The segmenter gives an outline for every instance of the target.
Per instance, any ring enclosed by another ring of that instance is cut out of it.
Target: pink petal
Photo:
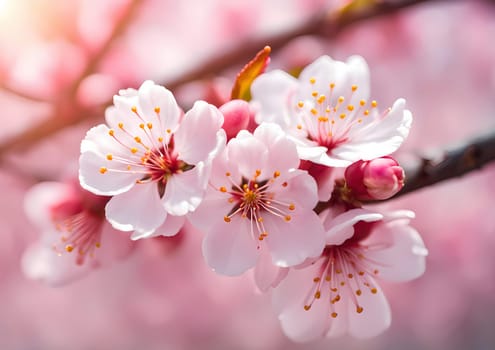
[[[272,260],[268,250],[262,248],[260,256],[256,265],[253,272],[254,274],[254,280],[256,285],[260,291],[265,292],[269,290],[270,288],[275,287],[288,275],[289,269],[287,268],[282,268],[277,266],[272,263]]]
[[[309,294],[314,283],[313,281],[316,271],[317,265],[313,266],[315,267],[302,270],[297,270],[291,269],[288,275],[273,292],[273,304],[279,318],[283,332],[292,340],[298,342],[309,342],[323,337],[329,327],[330,319],[329,289],[325,288],[321,290],[321,298],[315,301],[309,310],[305,310],[304,306],[306,303],[305,299]]]
[[[52,228],[53,226],[50,209],[54,204],[59,203],[67,198],[72,198],[74,195],[73,187],[67,184],[58,182],[42,182],[31,187],[24,197],[24,209],[29,219],[35,224],[41,227]]]
[[[391,281],[407,281],[421,276],[425,270],[425,260],[427,253],[425,246],[418,232],[413,228],[404,222],[397,221],[383,224],[374,229],[373,234],[362,244],[372,246],[385,247],[384,249],[371,249],[366,253],[366,257],[373,261],[377,262],[376,267],[379,271],[379,277]]]
[[[150,234],[145,232],[134,231],[131,237],[132,240],[137,240],[143,238],[148,238],[152,237],[163,236],[170,237],[176,235],[185,224],[185,216],[176,216],[168,214],[163,224],[156,229],[156,231]]]
[[[296,208],[313,209],[316,205],[318,201],[317,194],[317,185],[313,177],[312,177],[305,171],[297,169],[281,176],[279,181],[272,185],[271,189],[277,192],[277,200],[289,203],[295,203]]]
[[[212,189],[208,189],[206,196],[196,210],[188,215],[188,218],[191,223],[198,228],[206,232],[210,230],[213,225],[218,222],[223,220],[223,217],[229,213],[233,206],[233,204],[228,201],[229,196],[219,191]]]
[[[294,213],[288,222],[282,218],[271,215],[264,216],[264,223],[268,234],[266,240],[271,252],[273,264],[282,267],[287,267],[296,265],[302,263],[306,258],[319,256],[322,252],[324,247],[323,230],[322,224],[318,216],[311,210],[302,210],[298,213]]]
[[[352,237],[354,233],[353,225],[360,221],[371,222],[381,220],[383,215],[359,208],[357,209],[352,209],[334,218],[329,217],[323,223],[326,233],[326,243],[332,245],[340,245],[346,240]]]
[[[92,264],[76,265],[73,254],[63,254],[59,255],[53,250],[51,245],[43,241],[39,241],[29,247],[22,256],[21,265],[22,270],[25,276],[31,279],[43,282],[52,287],[56,287],[65,285],[83,277],[91,271]],[[57,233],[49,231],[44,235],[53,235],[55,238]]]
[[[205,166],[201,163],[192,169],[179,174],[175,174],[168,179],[163,199],[163,205],[168,213],[177,216],[181,216],[195,210],[200,203],[204,195],[207,178],[204,174]]]
[[[253,83],[251,87],[253,105],[260,105],[260,112],[256,117],[257,123],[266,122],[275,122],[283,127],[287,125],[290,121],[289,111],[287,107],[290,97],[297,85],[297,80],[288,74],[280,70],[276,70],[260,75]]]
[[[252,178],[255,174],[257,170],[261,170],[261,177],[266,179],[274,175],[267,170],[268,157],[269,151],[265,145],[250,134],[241,130],[236,138],[230,140],[227,147],[229,161],[238,163],[236,165],[240,173],[247,178]]]
[[[274,171],[285,172],[291,169],[297,168],[299,165],[299,158],[297,152],[296,146],[293,141],[289,140],[286,135],[278,125],[273,123],[263,123],[258,126],[254,132],[254,137],[264,143],[269,150],[267,165],[267,170],[268,174],[272,174]]]
[[[209,266],[218,273],[230,276],[239,275],[256,265],[259,254],[259,248],[258,243],[250,234],[249,220],[237,216],[232,218],[231,222],[227,223],[223,221],[214,226],[206,235],[203,241],[202,249],[204,258]]]
[[[163,223],[166,217],[166,213],[160,200],[156,183],[150,183],[146,184],[137,184],[129,191],[113,197],[106,205],[106,219],[117,229],[123,231],[140,231],[144,233],[151,233]]]
[[[363,309],[363,313],[356,313],[356,306],[347,297],[348,303],[348,330],[349,334],[357,338],[369,338],[377,335],[389,328],[391,321],[391,313],[389,305],[381,288],[376,284],[377,294],[372,294],[369,289],[364,289],[361,296],[357,297],[360,305]]]
[[[102,265],[107,265],[115,261],[123,259],[129,256],[135,247],[135,243],[130,240],[128,234],[114,229],[107,221],[102,225],[101,240],[101,247],[95,251],[95,258]]]
[[[211,153],[224,142],[226,138],[224,129],[220,129],[223,123],[223,116],[217,108],[203,101],[197,101],[189,112],[186,113],[178,129],[175,134],[175,147],[179,154],[179,158],[190,164],[196,164],[201,161],[206,161]]]

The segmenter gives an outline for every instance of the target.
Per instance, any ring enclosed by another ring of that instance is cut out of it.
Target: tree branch
[[[406,182],[404,187],[394,198],[398,197],[425,187],[433,185],[439,182],[462,176],[472,171],[480,169],[489,163],[495,160],[495,130],[491,133],[473,138],[473,139],[456,146],[449,147],[442,151],[437,152],[431,156],[426,156],[422,157],[413,165],[409,166],[405,165],[406,178]]]

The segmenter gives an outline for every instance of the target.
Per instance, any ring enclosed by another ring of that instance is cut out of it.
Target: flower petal
[[[283,332],[292,340],[298,342],[309,342],[323,337],[329,327],[330,317],[329,288],[321,289],[321,298],[315,301],[309,310],[304,309],[306,303],[305,299],[308,295],[312,286],[314,277],[317,272],[318,264],[312,267],[301,270],[291,269],[288,275],[273,291],[272,298],[274,307],[278,315]]]
[[[326,231],[326,243],[333,245],[340,245],[346,240],[352,237],[354,233],[353,225],[360,221],[371,222],[377,221],[382,219],[383,215],[364,209],[359,208],[355,209],[352,209],[341,214],[334,218],[328,217],[323,224]]]
[[[230,276],[240,275],[255,265],[258,259],[260,247],[250,234],[249,220],[236,216],[228,223],[223,221],[214,226],[206,235],[203,241],[202,249],[204,257],[208,265],[218,273]]]
[[[130,238],[133,240],[137,240],[143,238],[149,238],[153,237],[162,236],[170,237],[176,235],[180,231],[183,226],[185,222],[185,216],[176,216],[168,214],[165,219],[164,223],[160,226],[153,232],[146,232],[134,231]]]
[[[117,229],[123,231],[140,231],[144,233],[151,233],[163,223],[166,217],[166,213],[160,200],[156,183],[149,183],[145,184],[138,184],[127,192],[112,197],[106,206],[106,219]]]
[[[381,247],[385,246],[385,249],[371,249],[366,253],[366,257],[371,260],[377,262],[376,267],[379,271],[380,278],[392,281],[407,281],[421,276],[425,270],[425,259],[428,252],[418,232],[404,221],[396,221],[382,224],[374,229],[372,234],[363,244],[371,247],[376,246]]]
[[[115,141],[109,134],[109,128],[105,125],[101,124],[89,130],[81,144],[81,154],[79,160],[79,179],[82,187],[96,194],[103,195],[115,195],[126,191],[132,187],[140,175],[127,169],[127,163],[109,159],[106,157],[110,154],[114,158],[116,156],[124,158],[132,154],[126,149]],[[104,173],[101,169],[105,169]]]
[[[186,113],[178,129],[175,134],[175,147],[179,154],[180,159],[190,164],[196,164],[201,161],[206,161],[210,154],[215,151],[218,146],[223,143],[218,140],[225,142],[226,137],[225,132],[221,127],[223,123],[223,116],[219,110],[214,106],[202,101],[197,101],[191,110]]]
[[[267,170],[268,158],[269,153],[267,147],[260,141],[248,133],[241,130],[236,138],[230,140],[227,148],[228,154],[228,158],[231,163],[235,161],[239,171],[245,178],[252,178],[259,169],[261,172],[261,176],[265,178],[270,177],[274,175]]]
[[[260,256],[256,265],[253,271],[254,279],[255,283],[257,287],[261,292],[267,292],[270,288],[275,287],[288,275],[289,269],[279,267],[273,264],[271,257],[269,253],[266,249],[261,249]]]
[[[349,301],[352,300],[348,298],[348,330],[349,334],[357,338],[369,338],[377,335],[383,332],[390,326],[391,320],[391,314],[390,307],[381,288],[375,284],[377,291],[374,295],[369,289],[363,290],[362,294],[358,298],[359,304],[363,309],[362,313],[357,313],[355,304]]]
[[[189,212],[194,211],[201,202],[204,194],[208,179],[206,175],[205,167],[203,163],[200,163],[192,169],[179,174],[175,174],[168,179],[163,199],[163,205],[168,213],[173,215],[180,216],[187,214]]]
[[[299,164],[299,159],[296,146],[294,142],[288,139],[286,135],[278,125],[273,123],[263,123],[257,127],[254,132],[254,137],[264,143],[270,151],[268,154],[267,169],[268,174],[273,174],[274,171],[285,172],[291,169],[297,168]]]
[[[282,218],[271,215],[266,215],[263,222],[268,233],[266,240],[271,252],[273,264],[282,267],[290,267],[302,263],[307,257],[315,257],[321,254],[324,248],[323,231],[322,223],[317,215],[311,210],[302,210],[298,213],[294,213],[288,222]]]
[[[255,106],[257,104],[261,107],[259,113],[256,117],[256,122],[260,124],[263,122],[274,122],[284,127],[290,124],[289,110],[287,108],[290,97],[297,86],[297,80],[288,74],[280,70],[275,70],[261,75],[255,80],[251,86],[252,98],[252,102]]]
[[[353,162],[361,159],[368,160],[388,155],[396,151],[407,137],[412,123],[412,115],[409,110],[405,110],[405,99],[398,99],[394,104],[389,113],[383,118],[380,117],[375,121],[362,128],[353,128],[347,142],[333,149],[331,155],[338,159],[348,160]]]
[[[91,269],[91,264],[76,265],[73,254],[57,254],[52,248],[52,246],[43,241],[39,241],[31,245],[24,253],[21,262],[21,267],[25,276],[31,279],[43,282],[52,287],[56,287],[65,285],[83,277],[89,273]],[[52,235],[56,238],[57,233],[49,231],[43,235]]]
[[[67,184],[58,182],[42,182],[31,187],[24,197],[24,205],[25,213],[32,222],[40,227],[48,228],[53,226],[50,208],[56,203],[59,203],[68,198],[72,198],[75,197],[73,187]]]

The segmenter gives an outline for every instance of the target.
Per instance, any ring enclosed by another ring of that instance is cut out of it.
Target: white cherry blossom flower
[[[102,124],[90,129],[81,145],[80,168],[79,176],[81,184],[84,188],[97,194],[114,196],[106,206],[106,216],[115,228],[125,231],[135,231],[131,238],[135,239],[159,235],[172,235],[178,232],[184,221],[184,215],[195,210],[201,201],[207,184],[211,160],[225,142],[225,133],[221,128],[224,118],[217,108],[202,101],[196,102],[191,110],[183,115],[170,91],[147,80],[138,90],[130,89],[121,91],[119,95],[114,97],[114,106],[107,109],[106,120],[108,125]]]
[[[223,153],[215,160],[208,190],[205,199],[195,212],[190,215],[191,222],[202,229],[206,234],[203,243],[203,254],[208,264],[219,273],[227,275],[238,275],[255,266],[258,262],[262,253],[270,255],[272,264],[281,267],[293,266],[302,262],[307,258],[318,256],[324,247],[323,227],[320,219],[313,210],[317,202],[317,192],[315,180],[306,172],[297,169],[299,162],[295,145],[276,124],[266,123],[260,125],[252,134],[244,130],[240,131],[236,138],[231,139]]]
[[[377,335],[389,327],[391,320],[390,308],[384,295],[376,280],[378,278],[390,281],[407,281],[418,277],[424,273],[427,250],[417,231],[408,224],[414,213],[407,211],[399,211],[384,215],[363,209],[353,209],[334,217],[328,210],[322,213],[326,234],[326,247],[320,257],[309,262],[299,268],[292,268],[285,279],[274,289],[273,302],[284,332],[293,340],[303,342],[314,340],[325,336],[334,337],[347,333],[355,337],[364,338]]]
[[[351,56],[347,62],[336,61],[327,56],[322,56],[305,68],[297,79],[282,71],[277,70],[260,75],[252,84],[253,105],[259,109],[257,117],[258,122],[268,121],[277,123],[296,140],[300,158],[331,167],[345,167],[360,159],[367,160],[391,154],[397,149],[408,135],[412,120],[412,115],[405,107],[405,99],[399,99],[389,108],[379,113],[376,100],[370,100],[369,91],[369,69],[364,59],[358,56]]]

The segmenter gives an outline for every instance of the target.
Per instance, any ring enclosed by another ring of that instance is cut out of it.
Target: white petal
[[[205,197],[201,203],[196,209],[196,210],[188,215],[189,222],[202,231],[209,231],[214,224],[220,220],[223,220],[223,217],[229,213],[233,206],[233,204],[229,202],[230,195],[209,188]]]
[[[79,180],[82,187],[87,190],[98,195],[117,195],[127,191],[132,188],[139,177],[139,175],[130,172],[123,169],[117,169],[117,171],[112,171],[113,164],[110,165],[108,160],[106,158],[91,152],[86,152],[81,154],[79,161],[80,166],[79,171]],[[105,173],[101,173],[100,169],[104,167],[108,169]]]
[[[89,130],[81,144],[81,155],[79,159],[79,179],[82,187],[96,194],[105,195],[113,195],[127,191],[133,185],[135,181],[140,175],[127,170],[128,161],[133,161],[132,157],[137,157],[109,135],[109,128],[105,125],[101,124]],[[106,157],[111,154],[115,159],[110,160]],[[106,168],[107,172],[103,173],[99,172],[102,168]],[[116,159],[121,158],[127,160],[126,162],[121,162]]]
[[[295,204],[297,209],[301,208],[304,209],[313,209],[316,205],[318,201],[317,194],[317,185],[313,177],[312,177],[305,171],[297,169],[285,174],[281,174],[279,181],[275,182],[270,188],[270,190],[276,192],[277,200],[288,203],[292,203]]]
[[[181,115],[181,111],[172,93],[167,89],[150,81],[145,81],[138,90],[138,98],[139,106],[142,112],[141,116],[143,117],[145,121],[151,122],[157,127],[161,126],[162,133],[166,133],[167,128],[175,132]],[[160,117],[160,124],[156,125],[158,122],[158,114]],[[159,108],[159,113],[156,112],[155,108]]]
[[[138,240],[138,239],[162,236],[170,237],[176,235],[180,230],[183,226],[185,222],[185,216],[176,216],[168,214],[165,219],[164,223],[160,226],[153,232],[146,232],[134,231],[130,238],[133,240]]]
[[[175,174],[168,179],[163,199],[163,205],[168,213],[173,215],[180,216],[187,214],[189,212],[194,211],[201,202],[205,191],[207,177],[204,176],[204,165],[200,163],[192,169],[179,174]]]
[[[356,208],[358,209],[352,209],[336,217],[325,220],[323,224],[326,231],[326,243],[333,245],[340,245],[346,240],[352,237],[354,233],[353,225],[360,221],[371,222],[377,221],[382,219],[383,215],[364,209]]]
[[[217,108],[203,101],[197,101],[189,112],[186,113],[175,135],[175,149],[178,151],[180,159],[190,164],[196,164],[201,161],[206,161],[210,154],[215,151],[219,143],[218,138],[225,141],[226,137],[223,129],[220,129],[223,123],[223,116]]]
[[[291,269],[287,277],[273,291],[273,304],[279,318],[283,332],[292,340],[298,342],[308,342],[322,338],[328,329],[330,321],[329,289],[325,288],[321,290],[321,298],[315,301],[309,310],[305,310],[306,301],[305,298],[309,295],[314,284],[313,279],[317,274],[318,265],[314,265],[313,267],[301,270],[297,270]]]
[[[348,160],[353,162],[362,159],[367,160],[388,155],[396,151],[407,137],[412,123],[412,116],[410,111],[404,109],[405,105],[405,100],[399,98],[394,104],[390,112],[383,118],[375,121],[362,128],[352,128],[348,141],[332,150],[331,156],[341,159]]]
[[[263,218],[265,227],[268,233],[266,240],[271,252],[273,264],[282,267],[290,267],[302,263],[306,258],[319,256],[324,249],[323,229],[322,224],[317,215],[311,210],[305,210],[293,215],[290,221],[286,221],[282,218],[271,215],[265,215]]]
[[[228,223],[223,221],[214,226],[205,236],[202,247],[203,255],[208,265],[219,274],[231,276],[239,275],[251,268],[255,266],[259,255],[259,247],[257,242],[251,237],[249,224],[249,220],[236,216]]]
[[[369,338],[377,335],[383,332],[390,326],[391,320],[391,313],[389,305],[381,288],[376,284],[377,293],[373,295],[369,289],[363,290],[362,295],[356,298],[363,309],[362,313],[356,313],[356,307],[352,302],[348,302],[348,330],[349,334],[357,338]]]
[[[260,291],[265,292],[269,290],[270,288],[275,287],[288,275],[289,269],[279,267],[273,264],[271,257],[267,249],[261,249],[261,253],[253,272],[254,274],[254,280],[257,287]]]
[[[366,253],[366,257],[377,262],[375,268],[379,270],[379,277],[391,281],[407,281],[421,276],[425,270],[425,260],[427,253],[425,246],[418,232],[404,221],[397,221],[395,222],[382,224],[374,229],[372,234],[363,244],[371,246],[386,247],[383,249],[370,250]]]
[[[345,62],[334,60],[328,56],[321,56],[303,70],[299,77],[300,86],[299,87],[298,100],[312,100],[311,92],[316,91],[329,97],[330,93],[329,84],[335,84],[332,93],[331,105],[335,105],[338,97],[342,96],[347,99],[347,103],[358,105],[361,99],[367,100],[369,96],[369,69],[364,59],[359,56],[352,56]],[[352,94],[352,98],[348,99],[351,95],[351,86],[357,85],[357,90]],[[314,84],[309,81],[313,78],[315,79]]]
[[[127,192],[113,197],[106,205],[106,215],[107,219],[116,229],[124,231],[140,231],[144,233],[151,233],[163,223],[166,217],[166,213],[159,197],[157,185],[155,182],[144,184],[138,184]]]
[[[270,177],[274,174],[269,172],[267,169],[269,151],[263,143],[249,134],[244,133],[241,131],[236,138],[230,140],[227,146],[228,156],[229,162],[231,163],[235,162],[240,173],[247,178],[252,178],[258,170],[261,170],[261,177],[266,178]]]
[[[256,118],[257,123],[266,122],[274,122],[284,127],[290,124],[290,109],[289,104],[290,98],[297,85],[297,80],[288,74],[280,70],[275,70],[261,75],[254,81],[251,87],[252,97],[252,104],[260,106],[260,111]]]
[[[299,159],[295,143],[288,139],[286,135],[278,125],[273,123],[263,123],[257,127],[254,132],[254,137],[264,143],[269,151],[267,165],[270,167],[266,170],[270,173],[275,171],[284,172],[294,168],[297,168],[299,164]]]

